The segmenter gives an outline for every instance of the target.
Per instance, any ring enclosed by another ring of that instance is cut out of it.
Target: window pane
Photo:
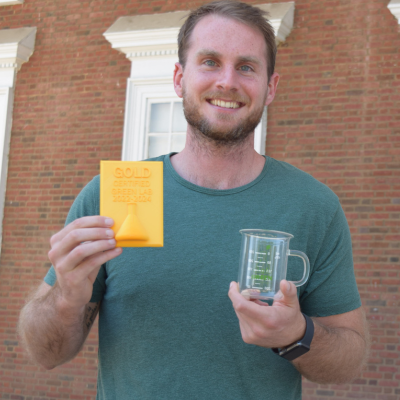
[[[175,152],[179,152],[182,151],[185,145],[186,138],[186,134],[173,134],[171,140],[172,138],[171,145],[171,151]]]
[[[165,132],[168,133],[169,131],[170,106],[170,103],[155,103],[151,104],[150,115],[150,128],[149,133],[161,133]]]
[[[149,158],[158,156],[169,152],[168,147],[168,136],[164,135],[166,136],[149,136],[148,149],[148,156]]]
[[[183,106],[182,102],[175,102],[173,105],[173,118],[172,131],[175,132],[186,132],[187,128],[187,122],[184,116],[183,110]]]

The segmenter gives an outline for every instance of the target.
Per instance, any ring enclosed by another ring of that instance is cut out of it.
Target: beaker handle
[[[302,279],[298,281],[291,281],[296,285],[294,286],[298,287],[302,285],[307,281],[309,276],[310,268],[309,260],[306,254],[300,251],[294,250],[289,250],[288,253],[289,256],[295,256],[299,257],[303,260],[304,266],[304,271]]]

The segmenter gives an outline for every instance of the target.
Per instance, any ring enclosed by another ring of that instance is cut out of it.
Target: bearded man
[[[349,228],[337,197],[325,186],[310,176],[286,163],[262,156],[254,150],[254,131],[266,106],[273,101],[280,77],[274,70],[276,48],[273,29],[259,9],[243,3],[221,1],[205,5],[190,13],[178,36],[179,59],[174,72],[174,87],[178,96],[183,97],[184,111],[188,123],[186,144],[183,151],[153,159],[164,163],[164,248],[116,248],[111,219],[99,216],[99,177],[94,178],[79,195],[70,211],[65,228],[52,237],[49,257],[53,265],[37,292],[21,313],[21,333],[33,358],[45,368],[51,369],[73,358],[81,348],[99,311],[99,338],[98,399],[211,399],[250,400],[301,399],[301,375],[320,383],[345,383],[358,375],[365,359],[368,335],[354,276]],[[288,280],[283,280],[272,305],[247,299],[240,293],[236,282],[240,243],[239,230],[245,228],[271,229],[294,234],[293,247],[307,253],[311,269],[309,281],[298,290],[291,281],[296,273],[289,263]]]

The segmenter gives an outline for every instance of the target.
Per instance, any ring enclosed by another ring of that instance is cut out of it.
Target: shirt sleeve
[[[312,273],[303,293],[300,296],[301,311],[308,315],[319,317],[335,315],[351,311],[361,306],[361,302],[356,282],[354,271],[351,240],[350,232],[346,218],[341,206],[339,203],[337,209],[326,231],[320,246]]]
[[[98,215],[100,214],[99,205],[99,176],[98,176],[88,183],[75,200],[68,214],[65,224],[65,226],[77,219],[85,216]],[[100,302],[105,292],[105,284],[106,274],[105,263],[101,267],[93,287],[93,293],[90,302]],[[56,283],[56,274],[53,266],[52,265],[44,279],[45,282],[52,286]]]

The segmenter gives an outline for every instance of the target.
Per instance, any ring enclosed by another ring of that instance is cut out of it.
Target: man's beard
[[[201,141],[205,140],[212,143],[218,147],[230,147],[239,145],[245,141],[254,131],[261,119],[263,114],[266,95],[261,105],[245,118],[240,119],[236,125],[232,127],[220,128],[213,126],[205,116],[200,114],[197,106],[188,95],[184,87],[183,89],[183,104],[184,114],[187,121],[196,137]],[[208,99],[227,98],[222,93],[205,94],[200,101]],[[249,101],[240,97],[231,95],[228,100],[246,103]],[[229,122],[233,117],[230,115],[219,115],[219,122],[226,121],[230,126]]]

